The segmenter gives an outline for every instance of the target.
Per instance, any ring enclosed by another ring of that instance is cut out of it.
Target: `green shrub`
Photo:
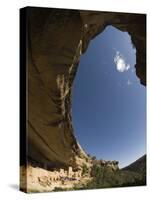
[[[59,187],[56,187],[52,190],[57,192],[58,191],[67,191],[69,189]]]
[[[82,175],[84,175],[88,173],[89,171],[89,169],[85,163],[82,167]]]
[[[132,186],[145,185],[146,183],[146,181],[144,177],[140,174],[135,172],[118,170],[116,171],[112,171],[111,168],[107,167],[107,166],[93,165],[92,169],[91,170],[91,176],[94,178],[83,188],[86,189],[102,188],[119,187]]]

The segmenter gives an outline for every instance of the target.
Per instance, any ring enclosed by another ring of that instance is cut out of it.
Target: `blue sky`
[[[114,160],[118,160],[120,164],[120,167],[126,166],[138,158],[146,153],[146,88],[140,84],[139,80],[136,76],[134,66],[136,61],[136,57],[135,55],[136,51],[132,46],[130,37],[126,32],[122,32],[112,26],[108,26],[103,32],[90,42],[89,46],[85,54],[81,56],[77,74],[73,84],[73,103],[72,107],[73,122],[75,135],[85,151],[91,155],[97,157],[97,159]]]

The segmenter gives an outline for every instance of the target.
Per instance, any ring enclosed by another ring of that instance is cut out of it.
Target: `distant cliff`
[[[134,162],[132,163],[128,166],[122,169],[123,170],[131,171],[139,173],[145,175],[146,173],[146,155],[143,156]]]

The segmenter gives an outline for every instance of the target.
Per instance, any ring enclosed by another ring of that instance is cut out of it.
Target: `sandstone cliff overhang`
[[[75,165],[77,157],[86,157],[86,155],[78,144],[73,129],[71,113],[71,96],[72,84],[76,74],[80,58],[80,55],[84,53],[88,47],[89,42],[97,35],[101,33],[108,25],[112,25],[122,31],[128,32],[131,37],[132,42],[136,49],[136,73],[142,85],[146,85],[146,15],[140,14],[113,13],[109,12],[85,11],[60,9],[36,8],[28,7],[26,8],[27,36],[27,42],[26,46],[27,56],[27,69],[26,73],[27,81],[27,104],[28,108],[27,117],[28,122],[27,127],[27,153],[28,161],[37,164],[48,167],[67,167],[70,165]],[[25,160],[23,158],[20,164],[24,164]]]

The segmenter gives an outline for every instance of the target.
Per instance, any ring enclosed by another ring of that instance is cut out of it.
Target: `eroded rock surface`
[[[27,93],[28,105],[28,131],[27,129],[28,150],[27,148],[29,162],[39,164],[43,167],[67,167],[70,165],[75,166],[78,162],[78,166],[80,158],[84,160],[87,156],[77,142],[73,129],[71,113],[71,96],[72,84],[76,74],[81,54],[85,52],[88,47],[89,42],[97,35],[101,33],[107,25],[112,25],[122,31],[126,31],[130,34],[132,42],[136,49],[136,73],[142,84],[146,85],[146,34],[145,15],[103,12],[83,11],[59,9],[33,8],[27,8],[28,42],[27,48],[28,54],[28,73],[28,85]]]

